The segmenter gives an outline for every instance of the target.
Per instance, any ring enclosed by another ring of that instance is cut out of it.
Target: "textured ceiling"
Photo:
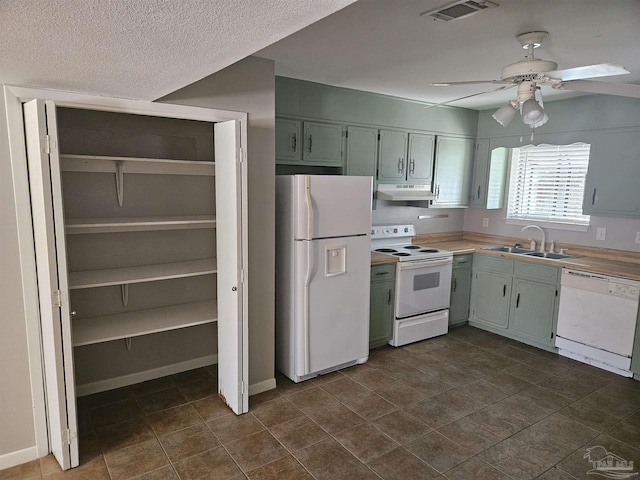
[[[355,0],[0,0],[0,83],[49,88],[137,99],[153,100],[209,75],[346,6]]]
[[[555,61],[562,68],[609,62],[626,66],[632,74],[605,79],[618,83],[640,83],[640,0],[494,0],[500,7],[447,23],[438,22],[419,14],[453,2],[446,0],[361,0],[267,48],[256,55],[276,60],[276,74],[338,86],[363,90],[437,103],[491,89],[489,84],[449,87],[430,87],[431,82],[499,79],[502,66],[521,60],[525,53],[515,38],[517,34],[534,30],[546,30],[550,35],[536,51],[536,57]],[[451,104],[471,108],[491,107],[515,97],[514,90],[474,97]],[[544,99],[572,95],[543,88]]]

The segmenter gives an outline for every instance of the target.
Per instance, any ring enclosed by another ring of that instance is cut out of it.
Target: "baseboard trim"
[[[193,369],[216,364],[218,360],[217,354],[214,354],[182,362],[131,374],[79,385],[76,386],[76,395],[80,397],[113,389],[127,386]]]
[[[249,396],[255,395],[276,388],[276,382],[275,377],[267,380],[253,384],[249,384]]]
[[[28,448],[12,452],[6,454],[0,455],[0,470],[12,467],[25,463],[29,462],[38,458],[37,447],[33,446]]]

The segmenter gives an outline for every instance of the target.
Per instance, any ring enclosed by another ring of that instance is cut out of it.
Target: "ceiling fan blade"
[[[477,80],[475,81],[470,81],[448,82],[441,82],[431,83],[431,86],[453,86],[459,85],[482,84],[500,84],[509,83],[501,80]]]
[[[574,80],[551,86],[556,89],[594,93],[613,95],[635,98],[640,98],[640,85],[628,84],[622,84],[585,80]]]
[[[488,90],[457,98],[443,102],[426,106],[423,108],[428,109],[434,107],[446,105],[457,101],[477,96],[488,93],[491,93],[511,88],[512,88],[516,85],[507,85],[496,88]]]
[[[567,81],[591,78],[620,75],[630,73],[627,69],[622,66],[605,63],[594,65],[577,67],[565,69],[549,71],[544,73],[544,75],[553,78],[559,79],[563,81]]]

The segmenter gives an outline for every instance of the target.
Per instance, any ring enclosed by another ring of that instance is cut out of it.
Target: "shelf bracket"
[[[128,306],[129,290],[129,284],[121,284],[121,288],[122,302],[124,307]]]
[[[126,348],[129,352],[132,348],[132,338],[130,337],[128,337],[124,339],[126,340],[125,341]]]
[[[119,161],[115,161],[116,190],[119,207],[123,207],[124,185],[124,161],[117,160]]]

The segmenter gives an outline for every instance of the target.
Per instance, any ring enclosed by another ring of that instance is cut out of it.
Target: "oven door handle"
[[[434,267],[452,264],[453,262],[452,258],[443,259],[426,261],[412,261],[398,262],[398,266],[399,270],[409,270],[428,267]]]

